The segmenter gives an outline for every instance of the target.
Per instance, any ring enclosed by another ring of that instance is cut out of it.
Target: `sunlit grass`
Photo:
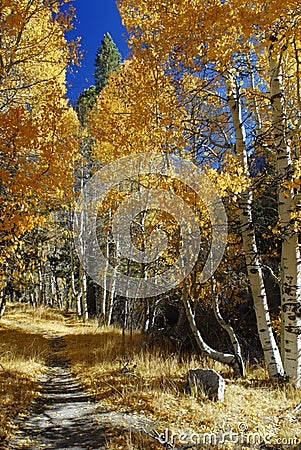
[[[39,389],[38,376],[44,368],[44,360],[47,353],[47,341],[43,336],[34,334],[20,329],[16,329],[13,322],[8,319],[4,321],[0,321],[0,421],[0,447],[2,441],[4,441],[13,429],[12,420],[15,415],[25,410],[28,405],[38,393]]]
[[[301,439],[300,427],[301,419],[300,413],[295,415],[291,412],[297,404],[301,402],[301,392],[289,384],[280,386],[269,381],[264,367],[249,367],[247,379],[235,380],[232,376],[231,370],[220,364],[199,356],[189,357],[180,361],[178,357],[161,348],[149,348],[145,346],[143,336],[137,332],[131,340],[129,334],[123,347],[121,331],[117,328],[108,328],[83,335],[67,335],[68,352],[71,356],[74,372],[103,405],[119,411],[135,411],[153,418],[158,424],[158,430],[168,429],[176,435],[187,430],[191,433],[222,433],[231,430],[237,438],[242,439],[242,428],[246,439],[252,439],[253,434],[268,438],[270,443],[280,439],[284,443],[295,437],[296,441]],[[196,398],[188,396],[183,389],[188,370],[196,367],[210,367],[220,372],[226,379],[225,401],[220,403],[212,402],[204,396]],[[117,439],[116,447],[112,443],[110,448],[118,448],[123,439],[124,448],[140,448],[137,439],[137,434],[127,435]],[[235,448],[230,442],[227,447],[224,443],[221,448]]]
[[[29,306],[26,304],[14,303],[16,304],[9,304],[7,311],[1,321],[1,323],[12,323],[15,328],[28,329],[37,333],[46,333],[61,334],[63,335],[70,332],[81,333],[86,329],[93,329],[97,328],[97,321],[90,321],[85,324],[78,320],[77,319],[75,313],[67,313],[57,308],[48,308],[44,306],[39,306],[34,308]]]
[[[13,419],[17,414],[24,412],[33,399],[38,395],[40,387],[39,376],[46,368],[46,358],[49,353],[48,338],[54,335],[64,335],[68,333],[84,333],[88,330],[93,330],[98,327],[96,321],[83,324],[77,320],[74,314],[68,315],[58,309],[41,307],[33,308],[25,304],[17,303],[13,304],[9,303],[4,316],[0,321],[0,448],[5,448],[5,442],[14,430]]]
[[[258,433],[261,437],[269,436],[269,443],[278,442],[286,443],[294,437],[301,439],[301,409],[293,415],[293,408],[301,402],[301,390],[297,390],[290,384],[280,386],[269,381],[264,367],[256,365],[248,368],[247,379],[235,380],[230,369],[209,359],[196,355],[180,359],[167,348],[148,345],[144,336],[137,332],[123,336],[121,328],[112,327],[99,327],[95,319],[84,324],[76,319],[75,315],[67,315],[63,312],[55,309],[40,308],[34,309],[20,305],[10,305],[6,314],[0,322],[0,366],[1,391],[0,396],[0,425],[3,437],[11,431],[11,419],[16,412],[23,410],[38,392],[38,373],[44,370],[45,357],[47,353],[47,335],[64,335],[67,345],[65,351],[71,359],[73,372],[102,405],[112,411],[135,412],[146,416],[155,422],[157,431],[163,432],[167,429],[174,434],[186,432],[201,436],[205,433],[221,433],[229,430],[241,436],[241,429],[245,429],[245,437],[253,433]],[[210,367],[215,369],[223,375],[226,381],[225,401],[220,403],[213,402],[201,395],[197,398],[186,395],[183,389],[187,373],[190,368]],[[108,449],[138,450],[143,449],[162,449],[161,445],[150,436],[142,432],[125,432],[116,437],[113,432],[108,439]],[[211,448],[239,448],[230,443]],[[295,448],[290,444],[282,448]]]

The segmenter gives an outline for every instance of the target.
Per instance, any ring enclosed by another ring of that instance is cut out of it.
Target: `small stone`
[[[188,371],[187,380],[185,387],[185,391],[190,394],[197,395],[201,391],[205,393],[211,400],[218,401],[224,401],[224,391],[225,383],[223,377],[213,369],[192,369]]]

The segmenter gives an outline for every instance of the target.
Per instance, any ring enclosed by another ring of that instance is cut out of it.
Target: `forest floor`
[[[8,449],[30,448],[37,450],[44,448],[60,449],[71,448],[75,450],[86,449],[108,449],[109,442],[113,435],[118,436],[123,433],[123,429],[126,428],[138,431],[149,425],[146,416],[112,413],[95,401],[91,394],[88,394],[70,372],[70,362],[63,354],[66,345],[64,337],[49,334],[50,351],[47,360],[47,369],[41,378],[41,388],[40,395],[29,409],[26,415],[17,418],[15,422],[17,428],[14,435],[8,444]]]
[[[17,449],[68,449],[152,450],[171,449],[300,449],[301,408],[296,408],[301,402],[301,392],[288,384],[280,386],[269,382],[264,367],[248,367],[247,379],[235,380],[229,369],[198,356],[183,358],[160,346],[149,347],[143,336],[138,333],[123,335],[119,328],[99,328],[95,320],[82,325],[73,315],[56,310],[36,309],[14,304],[10,305],[0,324],[0,448]],[[215,403],[201,395],[196,398],[188,396],[182,391],[188,369],[195,367],[211,367],[219,371],[226,379],[226,393],[224,402]]]

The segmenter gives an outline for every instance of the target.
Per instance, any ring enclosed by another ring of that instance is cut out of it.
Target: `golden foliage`
[[[44,221],[49,211],[58,206],[63,207],[73,195],[73,169],[77,155],[77,142],[78,126],[76,114],[68,104],[65,85],[65,70],[69,61],[76,58],[75,44],[67,42],[63,33],[71,26],[72,12],[64,14],[59,12],[59,1],[52,2],[17,0],[14,5],[9,1],[2,1],[0,5],[0,23],[2,31],[0,42],[0,146],[1,181],[0,200],[2,206],[0,228],[0,256],[2,266],[15,250],[19,239],[24,233],[33,229],[35,225]]]
[[[106,162],[119,157],[134,153],[171,151],[179,146],[179,141],[182,135],[181,112],[177,101],[175,89],[169,81],[161,67],[159,67],[153,55],[145,49],[140,57],[125,61],[119,74],[111,76],[109,85],[103,89],[97,100],[96,105],[91,114],[88,121],[92,136],[96,139],[95,154],[101,161]]]

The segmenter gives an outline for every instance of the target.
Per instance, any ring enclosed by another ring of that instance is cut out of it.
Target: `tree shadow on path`
[[[86,449],[107,449],[107,434],[112,438],[112,427],[108,424],[101,424],[99,418],[102,414],[106,415],[106,410],[100,408],[89,395],[70,374],[70,363],[61,352],[65,346],[64,337],[52,337],[48,340],[51,350],[47,361],[48,369],[42,380],[40,397],[35,401],[26,417],[19,417],[16,421],[17,430],[15,435],[8,445],[8,449],[41,449],[45,448],[54,449],[66,449],[71,448],[75,450]],[[114,435],[120,435],[125,429],[114,425]]]

